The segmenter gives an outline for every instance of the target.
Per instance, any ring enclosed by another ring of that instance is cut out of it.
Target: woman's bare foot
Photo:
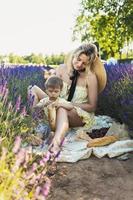
[[[49,150],[51,153],[52,154],[56,157],[60,151],[61,149],[60,143],[58,142],[56,141],[58,140],[53,139],[49,147]]]

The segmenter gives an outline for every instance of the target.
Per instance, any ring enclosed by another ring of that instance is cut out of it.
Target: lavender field
[[[107,84],[105,90],[100,94],[99,99],[98,105],[97,114],[105,114],[110,116],[116,119],[120,122],[122,123],[126,123],[129,127],[129,129],[133,129],[133,65],[131,64],[125,64],[109,65],[105,64],[105,66],[107,73]],[[44,74],[45,70],[47,70],[51,68],[47,66],[15,66],[11,65],[13,66],[0,67],[0,86],[7,84],[8,90],[9,88],[8,100],[13,102],[13,105],[17,100],[18,96],[21,96],[21,105],[25,105],[28,110],[27,92],[27,88],[29,85],[33,85],[35,84],[41,88],[43,89],[44,87]]]
[[[0,69],[0,199],[11,200],[11,199],[18,200],[34,200],[32,199],[41,200],[45,200],[49,193],[51,185],[51,181],[48,175],[48,173],[53,165],[53,161],[50,161],[50,153],[48,152],[41,155],[34,155],[32,150],[32,146],[28,139],[32,135],[34,128],[34,123],[31,117],[28,113],[28,106],[30,106],[27,102],[27,86],[30,84],[36,84],[43,89],[44,81],[44,70],[50,67],[39,67],[41,68],[30,66],[19,66],[3,67],[3,65]],[[24,147],[25,144],[28,144],[27,148]]]
[[[27,136],[33,133],[34,125],[30,112],[30,103],[27,96],[27,86],[35,84],[44,90],[45,75],[45,70],[49,70],[50,66],[13,66],[0,66],[0,199],[4,199],[8,200],[15,199],[22,200],[22,198],[26,200],[45,200],[50,192],[51,184],[50,174],[51,169],[55,164],[55,158],[52,162],[50,152],[48,152],[40,156],[34,155],[32,152],[32,145],[28,146],[28,148],[23,147],[25,141],[27,141]],[[129,64],[125,64],[109,65],[105,64],[108,79],[106,87],[104,91],[99,96],[98,106],[96,114],[111,116],[121,123],[125,123],[132,132],[133,130],[133,65]]]
[[[21,105],[25,105],[28,109],[27,104],[28,106],[27,97],[27,88],[29,85],[33,85],[35,84],[39,86],[39,87],[43,89],[44,87],[44,76],[45,70],[49,70],[51,68],[48,66],[39,66],[17,65],[19,66],[14,65],[8,66],[8,65],[6,66],[1,66],[0,69],[0,85],[1,87],[6,84],[9,90],[8,99],[8,101],[12,101],[13,105],[15,103],[19,95],[20,97],[21,95]]]

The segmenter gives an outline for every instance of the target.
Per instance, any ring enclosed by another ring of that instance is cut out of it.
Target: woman
[[[83,44],[71,53],[67,58],[65,65],[59,66],[56,70],[55,74],[60,77],[63,81],[63,88],[60,96],[65,99],[71,102],[71,109],[66,107],[68,105],[55,105],[57,108],[57,117],[55,134],[51,146],[51,150],[54,152],[58,151],[62,140],[70,127],[81,127],[86,126],[84,127],[88,128],[92,127],[94,120],[94,113],[96,109],[98,97],[98,93],[102,91],[106,84],[106,73],[104,67],[97,54],[98,54],[96,46],[93,44]],[[31,87],[31,91],[34,96],[34,105],[41,99],[47,95],[41,89],[36,86]]]

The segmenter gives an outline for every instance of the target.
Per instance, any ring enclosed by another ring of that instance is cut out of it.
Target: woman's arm
[[[94,112],[96,110],[98,95],[98,84],[97,80],[96,75],[92,73],[93,74],[89,75],[87,82],[88,92],[88,103],[77,104],[75,103],[72,105],[77,106],[78,106],[84,110],[88,112]]]

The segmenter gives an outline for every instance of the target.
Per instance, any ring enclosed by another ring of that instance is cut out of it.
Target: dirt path
[[[52,177],[52,185],[51,192],[49,196],[48,200],[133,200],[133,155],[131,158],[125,161],[120,161],[116,159],[112,159],[106,158],[99,159],[95,157],[92,157],[86,160],[80,161],[76,163],[57,163],[57,170],[56,174]]]

